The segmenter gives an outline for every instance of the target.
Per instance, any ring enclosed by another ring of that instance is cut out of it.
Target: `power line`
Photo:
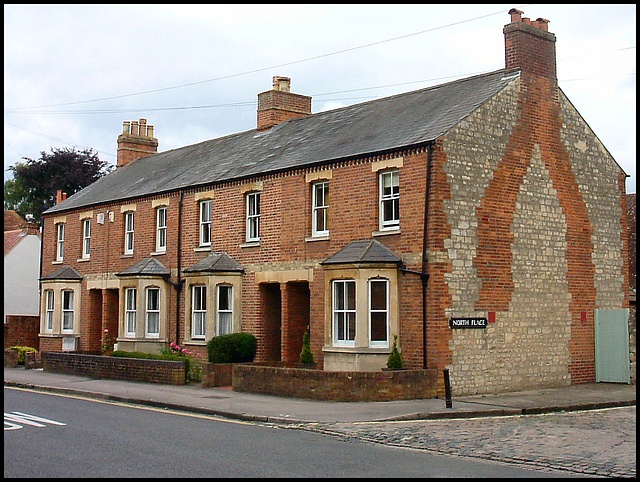
[[[231,103],[189,106],[167,107],[156,107],[152,108],[148,107],[113,109],[68,110],[58,111],[39,111],[23,112],[12,109],[5,109],[5,113],[14,113],[36,115],[96,115],[139,112],[153,112],[187,110],[194,110],[229,107],[249,107],[257,105],[257,101],[244,101]],[[324,93],[310,94],[315,99],[316,97],[346,93],[389,88],[455,78],[466,77],[486,73],[487,71],[476,72],[447,76],[421,80],[377,86],[352,89]],[[342,97],[330,99],[323,99],[327,101],[358,100],[375,98],[375,96],[368,96],[364,97]],[[558,83],[598,79],[598,77],[582,77],[584,78],[564,79],[559,79]],[[634,73],[624,74],[627,76],[637,75]]]
[[[206,80],[188,83],[175,86],[156,89],[133,93],[107,97],[89,100],[39,106],[16,108],[10,110],[23,110],[53,107],[57,107],[110,100],[141,95],[182,88],[222,80],[255,73],[314,60],[357,50],[422,34],[427,33],[477,20],[504,13],[503,9],[501,11],[463,20],[421,31],[392,38],[345,49],[316,56],[253,70],[214,78]],[[526,5],[518,7],[519,9]]]

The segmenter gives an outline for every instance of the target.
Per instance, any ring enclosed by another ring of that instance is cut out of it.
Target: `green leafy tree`
[[[4,209],[14,210],[23,216],[27,214],[32,214],[35,221],[40,222],[43,212],[55,204],[57,190],[61,190],[69,196],[89,185],[110,172],[113,168],[105,161],[101,161],[96,153],[91,149],[77,150],[73,148],[52,148],[50,153],[42,151],[39,159],[34,159],[23,157],[24,162],[18,162],[9,168],[13,175],[13,179],[4,182]]]

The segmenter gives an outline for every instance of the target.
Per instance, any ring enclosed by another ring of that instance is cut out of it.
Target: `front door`
[[[596,382],[611,382],[630,383],[629,335],[628,331],[629,309],[615,310],[605,310],[595,309],[596,373]]]

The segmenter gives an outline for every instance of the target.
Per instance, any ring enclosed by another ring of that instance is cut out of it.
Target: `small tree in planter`
[[[401,355],[397,347],[397,335],[394,335],[394,340],[391,353],[389,355],[387,363],[387,368],[390,370],[399,370],[403,369],[404,365]]]
[[[303,336],[303,344],[302,349],[300,355],[300,362],[302,365],[315,367],[315,363],[314,361],[313,354],[310,348],[310,340],[308,332],[305,332]]]

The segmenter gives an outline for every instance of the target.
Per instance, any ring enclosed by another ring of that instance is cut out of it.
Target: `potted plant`
[[[391,353],[390,353],[388,358],[386,370],[392,371],[393,370],[402,370],[404,367],[404,363],[401,355],[397,347],[397,335],[394,335],[394,340]]]

